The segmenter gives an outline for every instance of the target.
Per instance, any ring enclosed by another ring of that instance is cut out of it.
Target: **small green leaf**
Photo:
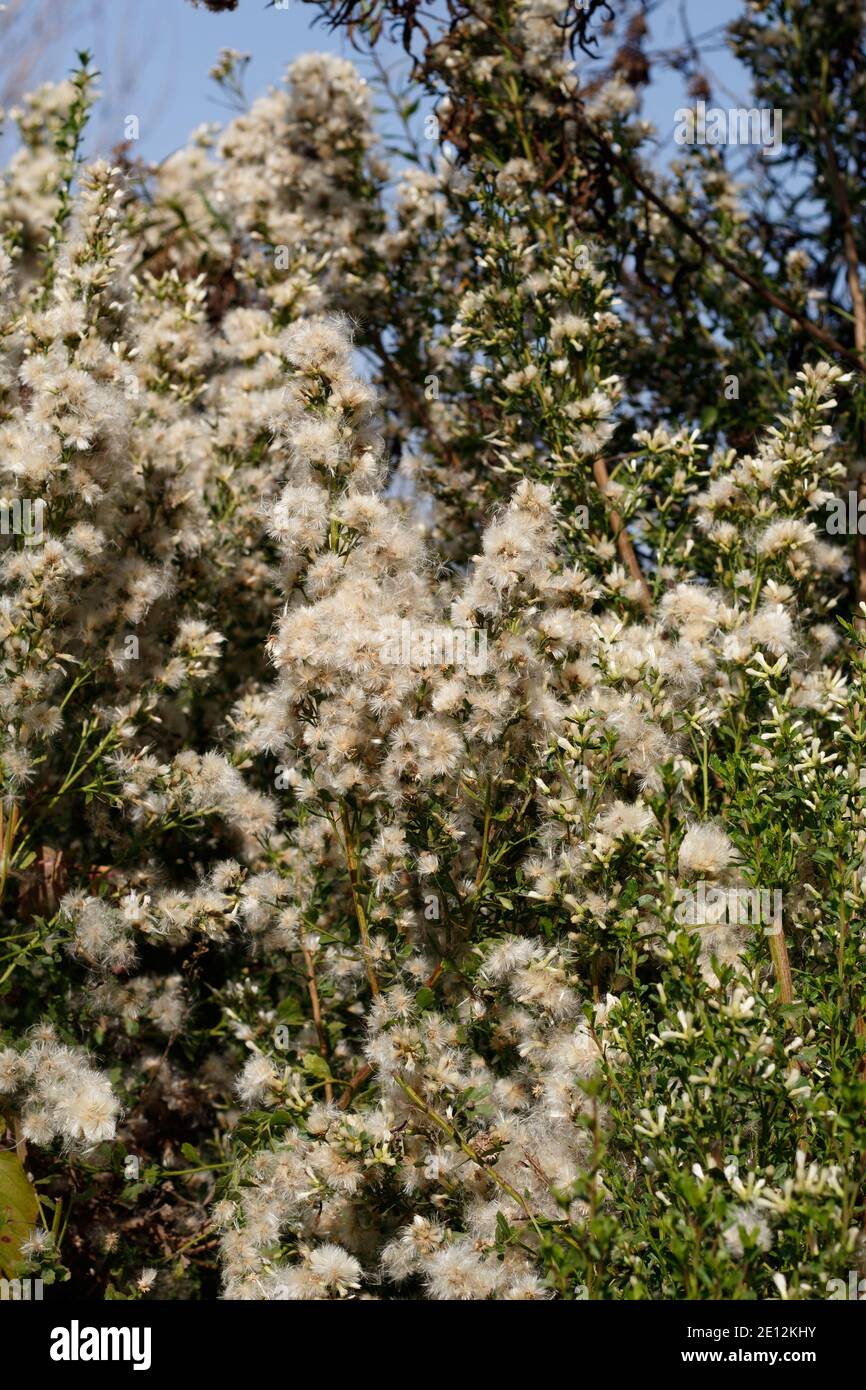
[[[319,1078],[330,1080],[331,1076],[330,1068],[326,1060],[318,1054],[305,1054],[302,1060],[304,1070]]]
[[[290,996],[279,1003],[276,1013],[280,1021],[291,1026],[301,1026],[304,1022],[304,1015],[299,1002],[296,998]]]
[[[502,1212],[498,1212],[496,1219],[496,1238],[498,1243],[505,1244],[509,1242],[512,1235],[512,1229]]]

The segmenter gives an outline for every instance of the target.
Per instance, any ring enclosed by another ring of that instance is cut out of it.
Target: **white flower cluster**
[[[56,1005],[95,1025],[116,1067],[128,1121],[105,1075],[43,1025],[0,1053],[0,1090],[26,1143],[84,1147],[119,1138],[170,1169],[175,1144],[147,1132],[153,1112],[196,1127],[225,1173],[216,1218],[226,1297],[283,1299],[403,1296],[521,1299],[568,1294],[581,1234],[612,1209],[616,1185],[685,1165],[672,1140],[716,1088],[724,1053],[665,1074],[715,1026],[768,1095],[726,1140],[738,1153],[773,1106],[819,1104],[818,1007],[795,1040],[757,1008],[756,996],[793,1004],[789,953],[866,903],[866,820],[853,792],[864,740],[857,681],[833,622],[846,556],[819,537],[813,515],[837,475],[826,416],[844,372],[826,363],[800,371],[786,411],[747,452],[704,449],[694,432],[663,426],[639,429],[622,468],[607,464],[626,390],[615,361],[630,333],[604,275],[529,154],[411,171],[390,200],[371,128],[371,96],[349,62],[314,54],[218,135],[207,127],[154,171],[96,161],[75,174],[63,157],[87,99],[86,82],[38,92],[19,119],[25,144],[0,187],[0,493],[45,500],[45,537],[0,551],[1,909],[44,996],[60,947],[70,974]],[[725,1259],[774,1254],[810,1192],[835,1197],[843,1176],[790,1152],[796,1179],[734,1181],[714,1219]],[[547,121],[576,85],[554,3],[529,0],[514,7],[534,120]],[[734,920],[676,930],[676,893],[706,879],[726,890],[773,886],[786,873],[786,929],[771,943]],[[823,795],[835,816],[790,846],[776,819],[765,843],[749,831],[781,765],[802,811]],[[394,635],[409,630],[484,632],[484,666],[457,663],[449,643],[430,643],[427,661],[394,660]],[[489,38],[474,67],[433,47],[430,70],[497,86],[504,64]],[[843,836],[853,874],[829,906],[805,883]],[[594,95],[594,119],[625,120],[631,91],[617,78]],[[665,985],[692,950],[694,1002],[665,1008]],[[618,1152],[616,1118],[628,1111],[642,1154]],[[359,346],[376,356],[380,381],[361,376]],[[830,1107],[802,1120],[814,1139]],[[657,989],[659,1017],[635,1016]],[[844,937],[819,949],[841,961]]]
[[[83,1051],[60,1043],[51,1025],[43,1024],[34,1029],[24,1045],[0,1049],[0,1097],[14,1103],[19,1112],[20,1136],[35,1145],[45,1146],[59,1138],[66,1147],[83,1148],[114,1138],[121,1108],[105,1075],[91,1065]]]

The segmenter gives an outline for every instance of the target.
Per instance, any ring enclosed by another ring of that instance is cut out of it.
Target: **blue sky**
[[[102,74],[103,97],[92,127],[88,153],[103,152],[122,140],[125,116],[138,115],[141,139],[136,152],[146,159],[159,160],[183,143],[191,130],[204,121],[225,121],[231,114],[215,100],[217,93],[207,74],[222,48],[231,47],[252,54],[245,88],[250,98],[280,80],[287,64],[302,52],[322,50],[354,56],[344,32],[331,33],[321,24],[314,26],[315,7],[293,0],[287,10],[266,7],[265,0],[242,0],[235,13],[215,14],[180,0],[64,0],[57,35],[45,48],[35,72],[39,79],[62,76],[74,62],[76,49],[89,47]],[[671,141],[675,110],[687,101],[680,76],[659,71],[645,102],[644,113],[658,125],[663,157],[676,151]],[[720,106],[736,105],[748,98],[748,82],[731,54],[718,48],[718,39],[708,62],[714,78],[713,99]],[[695,37],[726,23],[743,8],[739,0],[687,0],[685,8]],[[651,16],[650,49],[667,48],[681,41],[680,0],[665,0]],[[382,45],[382,60],[405,73],[406,60],[400,45]]]

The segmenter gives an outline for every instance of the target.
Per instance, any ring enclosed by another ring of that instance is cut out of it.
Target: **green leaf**
[[[418,1009],[423,1012],[434,1007],[436,1003],[436,997],[432,989],[426,986],[418,990],[415,996],[415,1002]]]
[[[192,1144],[186,1142],[181,1145],[181,1155],[194,1164],[199,1164],[201,1160],[198,1152]]]
[[[305,1054],[302,1060],[303,1069],[315,1076],[325,1079],[331,1080],[331,1072],[328,1063],[324,1058],[317,1054]]]
[[[299,1001],[291,996],[280,1002],[276,1012],[279,1020],[288,1025],[300,1026],[304,1023],[305,1017]]]
[[[22,1164],[16,1153],[12,1151],[2,1151],[0,1155],[0,1276],[14,1279],[25,1265],[20,1252],[20,1247],[38,1221],[38,1205],[35,1191],[27,1177]]]

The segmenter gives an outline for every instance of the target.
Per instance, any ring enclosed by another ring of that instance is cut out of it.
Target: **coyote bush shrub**
[[[383,154],[371,89],[348,60],[311,54],[221,130],[206,125],[163,164],[81,158],[96,77],[85,54],[69,81],[37,90],[15,114],[22,141],[0,182],[0,494],[3,500],[0,698],[0,1114],[5,1156],[35,1183],[36,1223],[10,1198],[0,1210],[0,1274],[35,1272],[85,1298],[817,1298],[864,1263],[866,1103],[866,706],[861,543],[827,529],[827,507],[856,487],[862,460],[866,321],[860,284],[864,16],[832,3],[751,3],[730,36],[768,105],[784,110],[789,183],[770,165],[736,183],[723,150],[687,145],[662,174],[651,162],[653,130],[638,112],[648,72],[640,7],[452,0],[431,33],[391,0],[356,14],[351,4],[322,8],[364,48],[395,23],[416,57],[403,115],[431,101],[426,141]],[[223,52],[213,77],[237,96],[245,55]],[[812,178],[808,220],[790,188]]]

